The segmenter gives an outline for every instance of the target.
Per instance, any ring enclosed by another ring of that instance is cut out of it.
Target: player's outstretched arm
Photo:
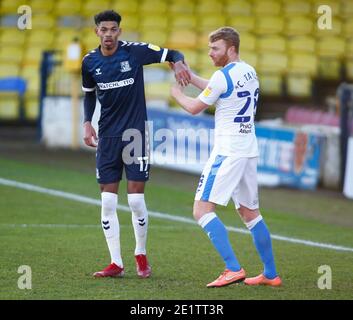
[[[166,57],[166,61],[168,61],[175,74],[175,77],[180,86],[185,86],[189,84],[191,79],[191,75],[190,70],[187,64],[185,64],[184,59],[184,55],[180,52],[176,50],[171,50],[169,49]]]
[[[194,85],[196,87],[202,90],[203,90],[207,87],[209,80],[201,77],[192,72],[191,73],[191,78],[190,83]]]
[[[202,102],[199,98],[195,98],[189,97],[184,94],[180,85],[174,84],[171,89],[171,94],[174,99],[183,107],[183,109],[192,114],[195,115],[199,113],[209,107],[210,106]]]
[[[209,80],[207,79],[205,79],[195,74],[190,68],[188,64],[184,61],[185,66],[188,68],[190,76],[190,80],[189,82],[196,87],[202,90],[203,90],[207,87]],[[169,65],[172,70],[175,71],[175,67],[174,63],[170,62]],[[181,83],[178,80],[178,83],[184,86],[186,86],[185,85]]]

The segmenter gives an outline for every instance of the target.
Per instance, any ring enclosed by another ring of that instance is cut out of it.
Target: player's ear
[[[120,36],[122,32],[122,28],[120,26],[118,29],[118,38]]]
[[[235,48],[234,46],[230,46],[227,51],[228,51],[228,55],[232,55],[232,54],[236,53]]]
[[[97,36],[99,36],[98,33],[98,27],[94,27],[96,28],[94,29]]]

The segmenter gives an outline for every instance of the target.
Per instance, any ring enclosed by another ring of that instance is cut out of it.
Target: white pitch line
[[[59,228],[57,229],[64,228],[70,229],[83,228],[90,228],[101,229],[101,225],[99,224],[30,224],[32,223],[26,224],[11,224],[1,223],[0,228],[55,228]],[[149,225],[148,229],[159,229],[157,230],[163,229],[172,230],[181,229],[185,229],[185,226],[178,226],[172,225],[174,226],[156,225]],[[120,228],[132,228],[132,224],[123,224],[119,223]],[[189,226],[186,228],[192,229],[197,226]]]
[[[0,185],[10,186],[34,192],[37,192],[50,195],[67,199],[83,203],[92,204],[97,206],[101,206],[101,201],[96,199],[71,193],[58,190],[50,189],[41,187],[34,185],[6,179],[0,177]],[[300,244],[308,246],[329,249],[339,251],[346,251],[353,252],[353,248],[349,247],[342,246],[324,243],[315,242],[311,241],[288,237],[272,234],[271,237],[273,239],[293,243]],[[186,223],[196,225],[196,223],[193,219],[154,211],[149,211],[149,216],[162,219]],[[249,234],[251,233],[243,228],[238,228],[226,226],[227,230],[238,233]],[[118,209],[126,212],[130,212],[130,207],[122,205],[118,205]]]

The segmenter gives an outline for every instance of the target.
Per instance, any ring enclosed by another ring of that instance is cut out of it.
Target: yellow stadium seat
[[[171,32],[167,41],[167,47],[173,49],[177,49],[175,48],[181,49],[192,48],[190,49],[196,48],[197,44],[197,37],[196,33],[190,30],[177,30]]]
[[[214,67],[213,65],[209,64],[208,66],[204,66],[204,67],[200,69],[199,74],[199,76],[205,79],[209,80],[213,74],[217,71],[218,68]]]
[[[96,35],[92,29],[87,31],[82,34],[81,42],[84,49],[84,53],[86,53],[96,48],[97,48],[100,43],[100,38]]]
[[[295,74],[308,75],[313,76],[317,74],[318,70],[318,60],[316,56],[312,54],[308,53],[294,53],[293,55],[289,56],[288,65],[288,73]]]
[[[167,39],[167,34],[165,31],[161,30],[148,30],[146,31],[141,33],[141,37],[140,38],[142,42],[151,43],[157,45],[161,47],[164,47],[166,43]]]
[[[27,39],[27,47],[40,45],[40,47],[44,47],[49,49],[53,47],[54,37],[54,33],[48,30],[33,30],[28,34]]]
[[[138,32],[132,31],[123,31],[123,32],[119,39],[122,40],[134,42],[145,42],[141,36],[142,35]]]
[[[142,17],[141,16],[139,29],[142,33],[142,31],[155,30],[161,30],[165,31],[168,27],[168,17],[165,15],[154,15],[150,14],[152,15],[146,15]]]
[[[205,49],[198,52],[198,69],[202,70],[203,69],[207,69],[213,66],[213,63],[211,59],[208,54],[209,53],[209,49],[208,51],[205,47]]]
[[[41,13],[39,14],[45,13],[49,13],[53,11],[54,6],[55,2],[53,1],[34,0],[31,0],[30,4],[33,13]]]
[[[345,64],[346,70],[346,74],[347,78],[351,81],[353,81],[353,61],[350,59],[346,61],[346,66]]]
[[[79,31],[79,30],[72,29],[66,28],[60,28],[59,30],[58,28],[55,38],[54,47],[57,49],[61,49],[66,48],[66,47],[74,38],[78,38],[81,39],[81,35]]]
[[[261,35],[266,34],[273,34],[280,33],[283,31],[284,27],[284,21],[283,17],[279,16],[262,16],[262,17],[256,20],[256,27],[255,29],[256,33]]]
[[[4,0],[0,2],[0,14],[3,15],[8,14],[12,14],[17,15],[17,11],[20,6],[25,4],[25,1],[19,0],[14,0],[8,1]]]
[[[223,4],[220,2],[215,1],[213,0],[202,0],[195,8],[195,13],[200,16],[207,14],[222,15],[223,13]]]
[[[257,54],[253,51],[240,50],[240,59],[244,61],[252,66],[256,69],[257,67],[257,63],[258,57],[257,59]]]
[[[181,14],[183,15],[177,14],[175,14],[171,16],[170,27],[171,30],[178,29],[186,29],[190,28],[191,29],[195,29],[197,24],[196,18],[194,15],[190,14]]]
[[[353,17],[353,2],[350,0],[341,0],[341,17],[347,19],[352,19]]]
[[[26,66],[31,65],[32,67],[32,65],[36,66],[39,65],[42,59],[43,53],[47,48],[39,46],[30,46],[32,47],[27,47],[24,52],[23,64]]]
[[[0,92],[0,119],[9,120],[15,120],[19,118],[20,112],[20,100],[17,94],[13,93],[6,93]]]
[[[13,63],[17,64],[21,63],[23,56],[23,51],[22,47],[5,46],[7,47],[2,46],[1,48],[0,46],[0,63]]]
[[[251,32],[255,30],[255,18],[256,17],[252,16],[232,15],[228,17],[228,25],[234,27],[239,33],[240,31],[240,36],[242,36],[242,32]]]
[[[2,62],[0,65],[0,78],[7,77],[17,77],[19,73],[20,66],[19,64],[7,63]]]
[[[304,35],[308,35],[312,34],[312,32],[315,26],[316,20],[313,19],[307,16],[295,15],[291,16],[290,16],[285,19],[285,33],[287,36]]]
[[[301,52],[309,52],[314,53],[316,49],[316,43],[315,38],[314,38],[310,36],[296,36],[292,37],[287,38],[287,45],[288,51],[292,53]]]
[[[348,41],[347,43],[346,41],[345,57],[346,58],[348,59],[352,59],[353,62],[353,43],[352,41]]]
[[[253,34],[244,32],[240,34],[240,51],[244,50],[249,51],[255,51],[257,39]]]
[[[193,69],[197,69],[198,67],[198,62],[199,64],[198,57],[198,52],[195,50],[186,49],[182,50],[182,52],[184,55],[185,60],[188,65]]]
[[[37,96],[39,95],[40,87],[40,80],[39,75],[38,77],[34,77],[27,79],[27,90],[25,94],[25,98],[30,97]]]
[[[0,34],[0,43],[1,47],[9,45],[12,46],[20,47],[24,45],[25,41],[26,34],[28,34],[28,30],[21,30],[17,28],[3,28],[1,33]]]
[[[79,0],[71,1],[73,0],[58,0],[56,3],[55,9],[55,14],[58,16],[71,16],[80,14],[81,8],[81,1]]]
[[[193,14],[194,12],[195,3],[194,1],[186,0],[177,0],[179,1],[174,1],[169,4],[169,12],[172,18],[173,18],[175,14]]]
[[[286,49],[286,42],[285,37],[277,35],[271,35],[269,36],[263,36],[258,38],[257,43],[257,48],[259,52],[276,51],[280,52],[284,52]]]
[[[57,23],[57,21],[56,17],[50,14],[39,14],[33,13],[32,20],[32,30],[48,29],[51,29],[55,27]]]
[[[332,22],[331,27],[330,29],[320,29],[317,24],[314,29],[314,35],[319,38],[321,37],[336,36],[340,36],[342,32],[343,26],[342,22],[340,19],[336,18],[332,18]]]
[[[338,80],[341,78],[342,74],[342,65],[341,61],[333,57],[320,57],[318,58],[319,72],[318,70],[319,77],[324,78],[322,79]]]
[[[279,96],[282,94],[283,88],[283,80],[281,75],[277,74],[267,73],[263,73],[265,74],[259,73],[261,74],[258,74],[260,82],[260,94],[262,95]]]
[[[286,15],[309,15],[313,13],[312,5],[310,1],[302,0],[287,0],[283,2],[283,13]]]
[[[63,66],[58,66],[55,70],[55,72],[50,75],[48,79],[48,84],[47,89],[49,94],[56,95],[69,96],[71,93],[71,75],[65,70]]]
[[[353,37],[353,14],[351,19],[346,19],[343,24],[343,35],[348,39],[352,39]]]
[[[165,14],[167,10],[168,4],[166,1],[160,0],[144,0],[139,6],[139,10],[142,15],[147,15],[152,14],[156,15],[157,14]]]
[[[227,0],[224,6],[224,12],[230,17],[234,15],[236,16],[241,15],[250,16],[252,13],[252,8],[251,3],[248,2],[243,0]]]
[[[24,103],[24,113],[25,119],[31,120],[35,120],[38,118],[39,112],[39,101],[38,97],[34,96],[30,97],[26,97]]]
[[[299,76],[298,75],[292,76],[294,75],[288,75],[286,79],[287,87],[287,91],[288,95],[292,97],[296,97],[307,98],[312,96],[312,79],[308,76],[303,75]]]
[[[281,3],[280,1],[272,0],[255,0],[253,4],[253,13],[261,17],[261,20],[264,16],[268,15],[272,15],[277,16],[275,15],[280,15],[281,11]]]
[[[201,32],[208,31],[210,32],[220,28],[226,25],[226,20],[224,16],[222,16],[211,14],[204,14],[206,15],[199,16],[198,23],[198,30]]]
[[[338,59],[343,56],[344,56],[345,50],[345,43],[344,39],[337,37],[322,37],[317,43],[317,52],[319,56],[320,56],[330,57]]]
[[[87,0],[83,2],[82,3],[82,8],[80,13],[84,15],[85,16],[92,17],[101,11],[110,9],[110,0],[102,0],[98,1],[94,0]]]
[[[123,17],[120,25],[123,31],[138,31],[139,27],[140,20],[138,16],[129,14]]]
[[[148,100],[154,99],[153,100],[159,99],[164,100],[169,100],[170,98],[170,93],[171,83],[167,81],[163,81],[161,82],[150,82],[145,84],[145,88],[146,98]]]
[[[287,55],[282,53],[276,52],[267,52],[259,54],[258,59],[258,69],[260,73],[282,73],[286,71],[287,67]]]
[[[122,23],[123,21],[125,24],[126,16],[132,15],[136,15],[138,11],[140,1],[136,0],[123,1],[119,0],[113,0],[111,4],[111,8],[122,16]]]
[[[197,38],[198,48],[203,49],[204,49],[208,48],[209,38],[210,31],[205,31],[203,32],[198,34]]]

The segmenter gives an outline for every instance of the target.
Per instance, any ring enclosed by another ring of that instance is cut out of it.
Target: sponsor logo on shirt
[[[128,86],[134,84],[134,80],[133,78],[129,78],[120,81],[116,81],[107,83],[97,83],[98,86],[100,90],[105,90],[114,89],[116,88]]]
[[[206,97],[208,97],[211,93],[212,92],[212,88],[210,87],[208,87],[204,90],[203,95]]]
[[[149,44],[148,47],[149,48],[155,51],[160,51],[161,49],[159,46],[151,44]]]

